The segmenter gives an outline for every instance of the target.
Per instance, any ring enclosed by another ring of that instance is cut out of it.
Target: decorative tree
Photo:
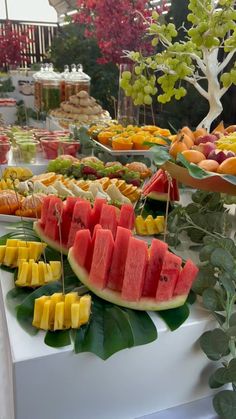
[[[124,63],[127,59],[124,56],[123,50],[146,50],[151,52],[152,47],[148,41],[144,38],[146,27],[148,20],[151,16],[150,2],[146,0],[78,0],[78,13],[75,20],[87,26],[86,32],[87,36],[95,38],[103,56],[99,60],[100,63],[112,62],[116,64]],[[157,11],[160,13],[167,8],[165,0],[162,1]]]
[[[209,112],[199,125],[209,130],[212,123],[221,113],[223,108],[220,100],[232,84],[236,84],[236,65],[232,60],[236,51],[236,21],[235,0],[189,0],[188,9],[189,9],[188,20],[192,25],[189,30],[185,29],[185,40],[175,42],[178,33],[174,24],[161,22],[161,18],[156,12],[152,12],[152,21],[148,28],[148,33],[152,38],[151,45],[160,49],[157,53],[145,57],[139,52],[127,52],[126,54],[135,64],[135,81],[129,72],[124,72],[122,77],[121,84],[127,95],[132,97],[136,105],[146,104],[151,105],[153,95],[157,94],[156,82],[162,89],[162,93],[157,96],[157,100],[161,103],[168,103],[174,97],[178,100],[187,95],[187,91],[181,84],[182,80],[189,83],[209,102]],[[223,52],[223,61],[219,60]]]
[[[0,30],[0,67],[4,67],[4,66],[8,67],[12,65],[16,66],[20,64],[22,60],[27,61],[27,52],[29,48],[29,44],[33,42],[29,36],[29,31],[25,30],[20,33],[15,29],[13,23],[7,20],[5,24]]]

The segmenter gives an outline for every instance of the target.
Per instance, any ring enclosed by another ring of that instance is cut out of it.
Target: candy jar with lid
[[[69,67],[70,66],[66,65],[64,67],[64,71],[65,72],[61,73],[61,81],[60,85],[61,89],[61,101],[62,103],[65,99],[65,85],[66,81],[70,75],[70,72]]]
[[[45,69],[45,76],[43,80],[42,89],[42,110],[46,112],[59,107],[61,102],[61,85],[60,87],[61,79],[60,74],[54,71],[53,66],[52,64],[49,64],[48,68]]]
[[[81,64],[77,65],[77,69],[75,64],[73,64],[71,68],[71,72],[69,77],[68,78],[65,83],[65,99],[68,100],[70,96],[76,95],[79,92],[83,90],[83,91],[87,91],[89,94],[90,88],[90,82],[91,78],[85,73],[83,72],[83,68]]]

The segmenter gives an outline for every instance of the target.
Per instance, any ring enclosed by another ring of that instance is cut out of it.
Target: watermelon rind
[[[88,273],[85,269],[78,264],[74,256],[73,252],[73,248],[71,248],[68,254],[68,258],[71,268],[82,283],[96,295],[101,298],[107,301],[126,308],[143,311],[159,311],[176,308],[182,306],[185,302],[187,298],[188,294],[184,294],[179,296],[174,297],[167,301],[158,302],[153,298],[143,297],[138,301],[127,301],[121,298],[121,292],[114,291],[108,288],[102,289],[98,289],[95,285],[90,282]]]
[[[65,255],[69,254],[68,253],[69,249],[64,245],[61,247],[59,242],[52,239],[47,236],[38,221],[35,221],[33,227],[34,230],[41,239],[42,241],[46,243],[52,248],[59,252],[63,251],[61,252]]]
[[[147,197],[150,199],[158,201],[161,201],[166,202],[168,199],[168,193],[162,193],[153,191],[153,192],[148,193]]]

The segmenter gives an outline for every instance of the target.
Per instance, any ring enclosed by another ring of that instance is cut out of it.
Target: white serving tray
[[[100,147],[105,151],[112,155],[113,156],[120,156],[118,155],[125,156],[138,156],[140,155],[152,158],[153,152],[150,150],[114,150],[110,147],[106,145],[104,145],[99,142],[95,140],[92,141],[96,144],[96,145]]]

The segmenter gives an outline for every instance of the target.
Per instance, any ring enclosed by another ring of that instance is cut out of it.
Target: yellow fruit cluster
[[[72,292],[65,295],[61,293],[56,293],[50,296],[43,296],[35,300],[33,322],[32,324],[37,328],[45,330],[62,330],[71,328],[76,329],[89,321],[91,310],[91,296],[89,295],[79,296],[76,292]]]
[[[18,275],[15,284],[20,287],[38,287],[46,284],[50,282],[59,280],[61,276],[61,261],[50,261],[50,263],[46,263],[42,261],[36,263],[32,258],[28,261],[21,259],[19,263]]]
[[[135,221],[135,225],[136,233],[140,235],[153,235],[163,233],[164,229],[165,221],[164,216],[157,216],[155,219],[150,215],[145,219],[140,215],[136,217]]]
[[[16,179],[21,180],[23,181],[28,179],[33,176],[33,174],[31,170],[27,168],[18,167],[14,167],[12,166],[4,169],[3,173],[3,177],[5,180],[9,178],[12,179]]]
[[[9,178],[4,179],[3,177],[1,180],[0,178],[0,190],[5,190],[14,189],[13,181]],[[15,183],[16,188],[19,183],[19,181],[18,178],[15,182]]]
[[[216,144],[217,144],[217,148],[222,150],[226,150],[236,152],[236,133],[233,133],[227,136],[223,137],[222,137],[218,140]]]
[[[8,239],[5,245],[0,245],[0,264],[11,267],[15,267],[19,266],[19,262],[22,258],[27,261],[31,260],[38,261],[42,254],[46,246],[45,243],[30,241],[23,241],[15,239]]]

